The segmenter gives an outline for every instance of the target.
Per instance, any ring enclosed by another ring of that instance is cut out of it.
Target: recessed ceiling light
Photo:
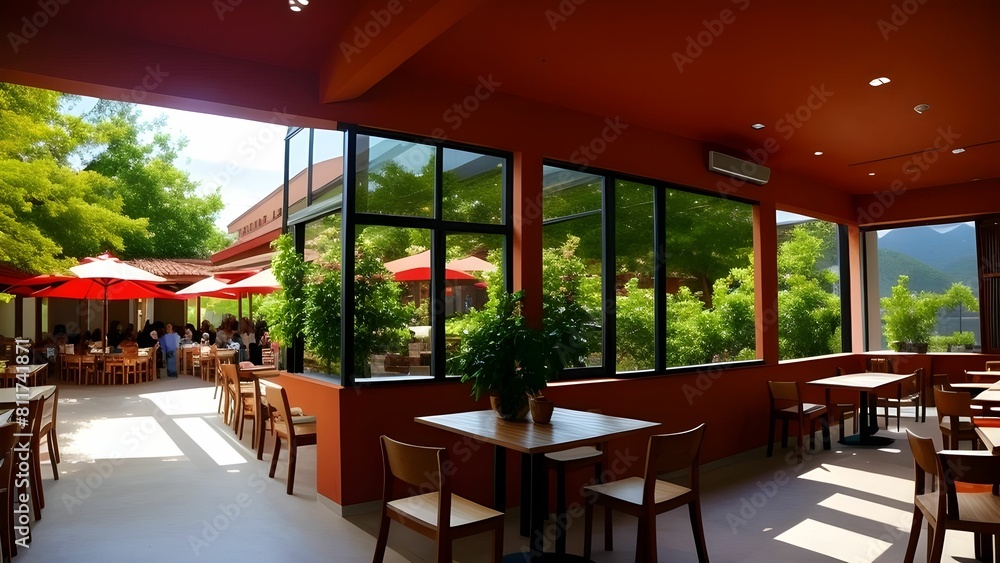
[[[301,12],[303,6],[309,5],[309,0],[289,0],[289,7],[291,11],[296,12]]]
[[[756,123],[750,126],[753,128],[751,129],[758,130],[765,128],[765,125],[761,123]]]
[[[869,86],[877,87],[891,82],[889,78],[885,77],[879,77],[869,81]]]
[[[820,156],[824,154],[822,151],[815,151],[814,154],[816,156]]]
[[[952,152],[954,154],[959,154],[964,153],[966,149],[962,148],[955,148],[957,149],[953,149]]]
[[[873,176],[876,174],[873,172],[869,172],[868,174],[869,176]]]
[[[919,114],[921,114],[929,110],[930,106],[927,104],[919,104],[912,109]]]

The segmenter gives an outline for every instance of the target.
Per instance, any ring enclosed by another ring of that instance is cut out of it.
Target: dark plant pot
[[[532,420],[538,424],[546,424],[550,423],[554,408],[554,404],[549,400],[543,397],[532,397],[529,401]]]
[[[497,417],[506,420],[516,421],[525,420],[529,411],[529,404],[527,395],[518,400],[502,403],[499,396],[490,396],[491,405]]]
[[[928,347],[928,343],[921,343],[903,342],[899,342],[901,343],[896,343],[897,351],[901,352],[920,353],[922,354],[927,353]]]

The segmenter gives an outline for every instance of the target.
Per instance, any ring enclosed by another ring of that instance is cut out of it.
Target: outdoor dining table
[[[848,436],[842,436],[838,442],[845,445],[860,446],[878,446],[883,447],[895,442],[892,438],[881,436],[875,436],[879,429],[876,410],[873,406],[875,397],[878,390],[900,382],[913,376],[913,374],[898,374],[875,372],[864,372],[860,373],[847,374],[810,381],[807,384],[825,387],[825,405],[832,405],[830,394],[833,388],[859,391],[860,395],[859,415],[860,427],[859,433]]]
[[[529,537],[531,554],[542,554],[544,533],[543,526],[547,512],[548,490],[548,476],[545,465],[544,454],[597,443],[638,431],[655,427],[661,423],[605,415],[561,408],[555,408],[549,425],[523,421],[510,421],[501,419],[491,410],[475,411],[441,415],[415,417],[416,422],[494,445],[494,508],[501,512],[505,510],[506,492],[506,453],[508,449],[522,453],[521,506],[520,534]],[[580,557],[558,553],[544,555],[544,561],[588,561]],[[562,521],[565,515],[558,515],[558,521]],[[518,560],[525,560],[522,555]]]

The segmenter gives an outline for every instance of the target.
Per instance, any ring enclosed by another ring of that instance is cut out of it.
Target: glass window
[[[868,295],[879,298],[882,335],[881,346],[920,352],[926,343],[929,350],[939,352],[973,350],[980,342],[978,267],[976,253],[975,227],[973,223],[954,223],[938,225],[877,230],[877,253],[869,246],[869,255],[877,255],[877,288],[868,287]],[[870,285],[874,276],[868,276]]]
[[[615,243],[616,325],[617,371],[631,371],[655,368],[655,342],[654,288],[653,283],[655,266],[654,217],[654,187],[631,182],[617,181],[615,189]]]
[[[381,226],[358,226],[355,244],[355,317],[354,321],[355,363],[355,378],[401,375],[430,376],[432,341],[430,330],[430,290],[431,268],[429,247],[431,235],[430,230]]]
[[[442,216],[444,220],[491,224],[503,224],[502,199],[505,176],[505,159],[498,157],[446,148],[443,153],[442,196]]]
[[[310,155],[310,129],[301,129],[288,139],[288,176],[287,181],[289,193],[289,209],[290,213],[305,207],[306,197],[309,189],[308,176],[308,171]]]
[[[312,195],[312,203],[314,203],[341,196],[343,187],[343,164],[344,133],[336,130],[313,130],[312,181],[311,185]]]
[[[797,214],[779,211],[777,215],[778,246],[777,251],[778,292],[779,358],[784,360],[843,352],[842,335],[840,270],[840,250],[838,228],[836,224]]]
[[[666,189],[665,248],[667,326],[665,349],[667,367],[752,359],[756,358],[755,299],[754,290],[752,205],[740,202],[681,190]]]
[[[422,217],[434,217],[435,164],[435,147],[411,142],[387,139],[365,135],[357,135],[357,175],[356,210],[360,212]]]
[[[339,212],[307,224],[305,228],[304,256],[307,266],[305,294],[307,305],[304,311],[304,367],[306,371],[334,374],[340,374],[341,340],[341,252],[341,216]]]
[[[603,257],[602,240],[602,199],[603,177],[550,166],[545,166],[543,172],[543,318],[546,330],[558,332],[559,350],[566,367],[599,366],[603,364],[601,314],[603,305],[601,271]]]
[[[489,303],[492,295],[506,291],[503,261],[504,236],[487,234],[452,234],[447,237],[445,295],[444,309],[445,313],[446,353],[447,363],[457,356],[463,334],[476,328],[479,323],[477,316]]]

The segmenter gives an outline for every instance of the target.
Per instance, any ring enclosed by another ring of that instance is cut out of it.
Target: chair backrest
[[[643,503],[652,502],[655,497],[655,483],[659,474],[674,472],[685,468],[689,469],[690,488],[697,494],[699,482],[699,470],[700,450],[706,425],[703,423],[689,430],[677,433],[656,435],[650,437],[648,445],[647,458],[644,481]]]
[[[944,417],[972,417],[971,398],[969,393],[962,391],[948,391],[939,386],[934,388],[935,405],[940,419]],[[957,430],[957,425],[953,427]]]
[[[954,388],[952,387],[947,374],[933,374],[931,383],[933,387],[940,387],[946,390],[950,391],[954,391]]]
[[[42,406],[42,411],[40,425],[40,432],[43,434],[54,427],[57,415],[58,393],[58,386],[51,397],[44,399]]]
[[[911,374],[911,376],[901,382],[902,390],[902,395],[910,395],[918,393],[921,391],[924,385],[924,368],[919,368]]]
[[[11,486],[13,477],[13,467],[15,464],[12,449],[16,443],[16,438],[15,433],[19,432],[20,428],[15,423],[10,422],[0,425],[0,488],[8,488],[8,494],[13,494]]]
[[[1000,361],[987,361],[985,367],[985,371],[1000,371]]]
[[[284,388],[274,384],[266,386],[265,396],[270,409],[272,427],[277,435],[282,438],[289,440],[294,438],[294,428],[290,405]]]
[[[867,361],[867,370],[871,372],[888,373],[893,373],[893,369],[892,360],[889,358],[869,358]]]
[[[926,475],[930,475],[936,478],[941,474],[940,462],[932,439],[919,436],[908,429],[906,429],[908,439],[911,451],[914,457],[915,479],[915,495],[922,495],[926,490]],[[944,492],[943,487],[940,493],[942,497]]]
[[[797,406],[801,407],[799,384],[797,381],[788,382],[776,381],[769,381],[768,385],[772,410],[786,408],[790,406]]]
[[[235,364],[222,364],[217,367],[222,376],[224,385],[231,386],[239,386],[239,380],[237,370]]]

